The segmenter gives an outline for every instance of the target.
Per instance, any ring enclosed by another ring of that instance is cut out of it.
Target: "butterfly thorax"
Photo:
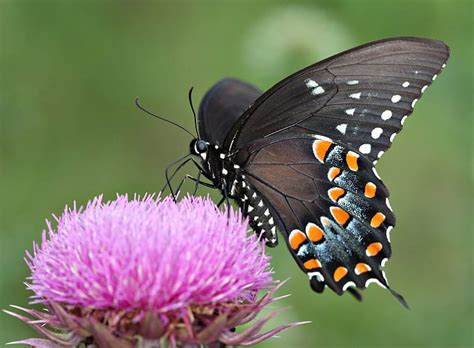
[[[196,140],[191,143],[191,152],[201,158],[202,173],[207,179],[211,181],[213,186],[221,191],[224,197],[235,200],[243,213],[249,220],[250,227],[255,231],[258,236],[266,241],[267,245],[272,247],[278,245],[275,222],[270,210],[264,200],[255,188],[250,185],[246,179],[245,173],[239,165],[235,163],[231,156],[225,152],[217,145],[206,143],[206,147],[202,144],[203,140]]]

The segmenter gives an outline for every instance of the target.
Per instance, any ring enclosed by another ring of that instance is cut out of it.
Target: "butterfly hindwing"
[[[381,267],[391,255],[389,234],[395,223],[395,217],[388,203],[388,191],[378,176],[371,161],[362,156],[354,149],[348,148],[333,140],[322,136],[300,136],[279,141],[262,147],[250,155],[248,163],[242,163],[247,184],[257,190],[274,213],[278,228],[284,233],[288,247],[301,269],[309,275],[314,289],[326,285],[340,295],[351,286],[364,289],[370,282],[375,281],[387,286]]]
[[[226,138],[225,146],[232,151],[245,148],[254,142],[286,135],[285,133],[311,133],[324,135],[355,148],[370,160],[375,161],[387,151],[406,119],[411,114],[416,103],[444,66],[450,52],[444,43],[432,40],[413,38],[396,38],[374,42],[342,53],[299,71],[282,81],[258,98],[253,106],[243,114]]]

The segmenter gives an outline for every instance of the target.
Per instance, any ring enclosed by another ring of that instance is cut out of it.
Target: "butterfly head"
[[[208,143],[205,141],[201,139],[195,139],[191,141],[190,146],[190,151],[192,154],[204,157],[208,150]]]

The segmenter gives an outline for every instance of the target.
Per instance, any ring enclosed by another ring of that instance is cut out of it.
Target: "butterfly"
[[[215,84],[204,96],[198,112],[197,125],[198,136],[190,144],[191,155],[200,156],[200,174],[209,180],[208,186],[219,189],[224,199],[236,201],[253,229],[270,247],[275,247],[282,238],[299,268],[309,276],[311,289],[320,293],[327,287],[339,295],[347,291],[361,299],[358,289],[363,289],[373,282],[389,290],[405,307],[405,299],[390,287],[383,268],[391,254],[390,235],[395,225],[395,217],[389,202],[389,192],[375,169],[376,163],[390,147],[419,99],[445,66],[449,56],[449,47],[441,41],[408,37],[386,39],[369,43],[341,53],[292,74],[263,93],[251,84],[234,79],[224,79]]]

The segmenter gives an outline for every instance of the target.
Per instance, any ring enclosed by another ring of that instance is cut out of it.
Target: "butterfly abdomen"
[[[275,221],[270,211],[269,207],[265,204],[264,200],[254,187],[246,181],[246,177],[242,174],[237,176],[235,183],[235,191],[237,198],[238,196],[237,202],[241,208],[244,215],[248,217],[250,226],[260,238],[266,240],[267,246],[273,247],[277,245],[278,241]]]

